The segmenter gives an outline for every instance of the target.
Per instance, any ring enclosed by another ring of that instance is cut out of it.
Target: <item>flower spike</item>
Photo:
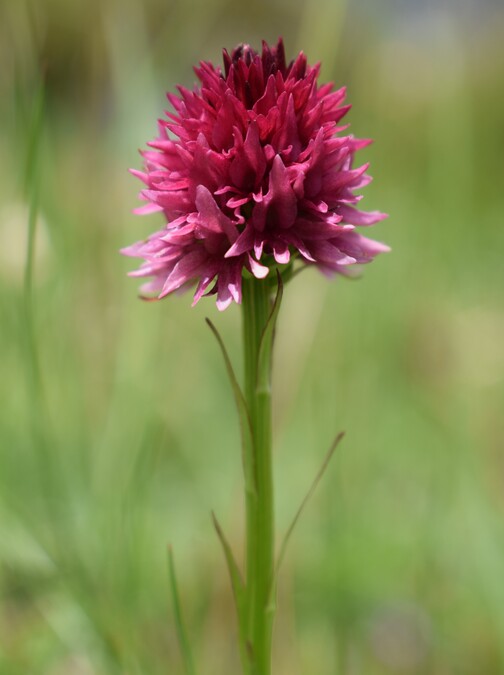
[[[173,111],[159,121],[159,134],[144,153],[145,171],[132,171],[145,185],[139,196],[145,203],[136,213],[162,212],[165,221],[163,227],[146,239],[122,250],[123,254],[144,260],[133,276],[152,278],[140,290],[160,298],[196,283],[194,304],[204,295],[216,295],[219,311],[242,301],[242,279],[247,273],[261,280],[277,265],[288,266],[292,258],[304,265],[316,265],[323,273],[348,275],[348,267],[367,263],[389,248],[355,232],[355,226],[371,226],[387,216],[379,212],[363,212],[354,207],[361,197],[354,192],[368,183],[367,164],[354,167],[355,152],[369,143],[345,134],[340,122],[351,106],[344,105],[345,87],[332,92],[332,85],[318,85],[319,65],[310,66],[302,52],[291,63],[286,60],[282,39],[273,47],[264,42],[260,53],[248,44],[240,44],[230,53],[223,51],[224,70],[205,61],[194,69],[200,83],[192,91],[178,86],[178,94],[167,95]]]

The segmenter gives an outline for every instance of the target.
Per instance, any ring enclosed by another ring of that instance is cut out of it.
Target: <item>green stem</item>
[[[270,590],[274,569],[274,516],[272,452],[271,405],[271,387],[258,387],[258,360],[261,338],[271,310],[270,294],[272,289],[265,280],[248,279],[243,281],[243,325],[245,380],[245,396],[250,416],[253,437],[254,457],[249,459],[253,464],[255,479],[255,492],[246,494],[246,580],[248,613],[247,630],[250,644],[251,668],[252,675],[271,675],[271,648],[273,617],[273,610],[270,605]],[[267,366],[271,370],[271,362]]]

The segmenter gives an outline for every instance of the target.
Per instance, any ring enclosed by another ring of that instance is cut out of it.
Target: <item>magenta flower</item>
[[[261,56],[248,45],[239,45],[230,55],[224,50],[224,72],[207,61],[194,70],[201,83],[191,91],[178,86],[179,95],[167,94],[175,112],[166,112],[167,119],[159,120],[159,136],[144,153],[145,172],[132,171],[147,185],[139,195],[146,203],[136,213],[163,212],[167,224],[159,231],[122,251],[126,255],[145,259],[141,267],[130,276],[153,277],[141,290],[161,297],[197,282],[193,305],[204,295],[217,294],[217,307],[223,311],[233,300],[240,304],[242,276],[245,270],[256,278],[263,279],[274,265],[283,269],[295,258],[326,273],[348,274],[352,265],[366,263],[389,248],[358,233],[354,226],[371,226],[387,216],[380,212],[363,212],[354,207],[362,198],[353,192],[369,184],[368,163],[353,169],[354,153],[372,142],[341,134],[348,127],[338,125],[351,106],[344,105],[345,87],[332,92],[332,84],[318,85],[319,64],[310,67],[303,52],[287,66],[281,38],[275,48],[263,43]]]

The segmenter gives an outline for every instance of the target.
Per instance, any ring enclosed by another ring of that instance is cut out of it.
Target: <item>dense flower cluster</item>
[[[264,43],[261,55],[247,45],[239,45],[230,55],[224,50],[224,71],[205,61],[194,71],[201,83],[191,91],[179,86],[179,95],[167,94],[175,112],[166,112],[167,118],[159,121],[159,136],[144,153],[145,172],[132,171],[147,185],[140,197],[148,203],[136,211],[140,213],[163,212],[167,224],[144,241],[122,250],[124,254],[145,259],[141,267],[130,275],[153,278],[141,290],[161,297],[196,282],[195,303],[205,294],[217,294],[217,307],[223,311],[233,300],[240,304],[242,275],[245,269],[256,278],[265,278],[273,265],[286,265],[295,256],[305,263],[317,265],[324,272],[346,274],[350,265],[368,262],[389,247],[360,235],[354,227],[371,225],[386,217],[384,213],[359,211],[353,206],[362,198],[353,193],[371,181],[366,172],[368,164],[353,169],[354,153],[370,143],[341,133],[347,128],[338,124],[351,106],[343,105],[345,88],[332,92],[332,84],[318,85],[319,64],[310,68],[303,53],[287,65],[282,40],[273,48]]]

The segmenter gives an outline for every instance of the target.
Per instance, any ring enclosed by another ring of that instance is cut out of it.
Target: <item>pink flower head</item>
[[[179,95],[167,94],[174,112],[166,112],[167,119],[158,120],[159,136],[148,144],[151,149],[144,152],[145,172],[132,171],[147,185],[139,195],[146,203],[136,213],[162,212],[167,222],[159,232],[121,251],[127,255],[144,259],[142,266],[130,276],[153,277],[141,290],[162,297],[197,281],[194,304],[205,294],[217,294],[217,308],[224,310],[233,301],[240,303],[243,270],[262,280],[273,266],[286,267],[295,257],[304,263],[317,265],[323,272],[347,274],[351,265],[370,262],[378,253],[388,251],[389,247],[360,235],[354,226],[370,226],[387,216],[379,212],[363,212],[353,206],[362,199],[353,192],[369,184],[368,164],[353,168],[354,153],[371,142],[342,134],[347,127],[338,125],[351,106],[343,105],[345,88],[332,91],[332,84],[318,85],[319,64],[310,67],[303,52],[290,64],[286,64],[282,39],[274,48],[263,42],[261,55],[248,45],[240,45],[230,54],[224,50],[224,71],[204,61],[195,71],[200,83],[192,91],[178,86]]]

